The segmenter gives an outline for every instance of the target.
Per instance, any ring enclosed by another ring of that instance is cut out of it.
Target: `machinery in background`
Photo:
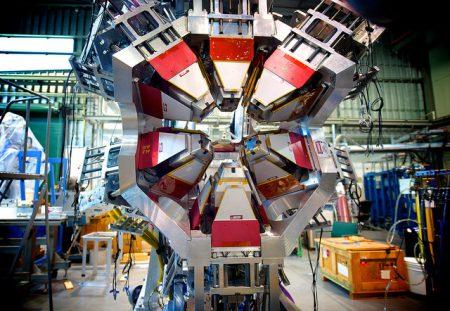
[[[402,219],[415,218],[414,202],[414,198],[411,192],[414,183],[414,179],[410,175],[406,169],[392,169],[386,171],[376,172],[372,172],[364,174],[364,183],[365,199],[370,202],[370,219],[372,224],[378,227],[389,229],[395,221]],[[404,227],[400,225],[399,229]]]
[[[412,251],[412,257],[418,257],[422,259],[426,285],[426,293],[432,303],[437,305],[446,299],[449,287],[447,281],[450,274],[448,266],[449,255],[448,244],[449,228],[448,224],[449,220],[449,215],[447,209],[450,200],[448,195],[449,189],[449,180],[450,170],[446,169],[439,170],[425,170],[414,172],[415,182],[413,188],[415,193],[414,195],[416,216],[415,221],[402,220],[409,225],[406,231],[415,242],[408,245],[407,239],[407,251]]]
[[[244,0],[227,2],[215,1],[205,5],[200,1],[194,1],[186,16],[176,19],[168,7],[157,1],[109,0],[99,5],[91,35],[80,58],[70,60],[80,86],[119,103],[122,117],[123,137],[118,158],[118,174],[113,187],[105,189],[105,199],[112,204],[123,205],[121,212],[113,210],[116,220],[115,228],[145,235],[154,247],[146,280],[135,303],[135,310],[161,309],[182,311],[189,303],[199,310],[251,309],[280,310],[280,303],[291,308],[295,303],[280,289],[289,282],[283,272],[283,258],[295,249],[300,234],[334,193],[337,180],[348,178],[341,168],[352,164],[326,143],[321,125],[357,83],[358,77],[354,75],[357,61],[384,30],[357,16],[343,1],[323,0],[316,8],[300,13],[290,26],[285,24],[268,11],[268,2],[263,0],[254,3]],[[200,131],[163,127],[163,120],[179,120],[201,122],[215,107],[223,111],[234,111],[233,143],[228,146],[214,144]],[[281,122],[276,132],[254,132],[245,115],[260,123]],[[208,170],[213,160],[221,163],[216,170]],[[239,158],[227,158],[229,150],[238,152]],[[154,228],[159,238],[150,231]]]
[[[75,260],[80,260],[81,256],[81,247],[79,240],[84,226],[89,224],[93,218],[107,214],[112,210],[126,203],[118,198],[111,198],[112,189],[117,189],[119,181],[118,176],[118,157],[120,150],[120,144],[115,143],[110,145],[91,148],[80,148],[72,153],[71,170],[70,175],[72,179],[69,182],[69,190],[63,200],[63,213],[69,217],[68,223],[72,229],[71,243],[66,251],[66,257]]]
[[[366,200],[371,203],[370,222],[374,226],[389,229],[387,242],[391,244],[396,236],[402,241],[398,243],[405,246],[405,255],[418,264],[423,272],[423,288],[423,294],[428,296],[431,302],[438,301],[448,292],[447,279],[449,272],[447,265],[448,257],[447,237],[449,232],[447,206],[449,202],[448,193],[448,179],[449,171],[445,169],[439,170],[427,170],[423,165],[414,164],[379,172],[372,172],[364,174],[364,184]]]
[[[76,217],[83,217],[85,223],[89,217],[96,215],[105,213],[111,210],[115,205],[110,204],[108,198],[112,189],[116,189],[118,185],[118,158],[120,150],[120,143],[111,145],[93,148],[84,148],[84,159],[81,170],[76,186],[79,190],[78,202],[73,206],[77,207],[77,213]]]

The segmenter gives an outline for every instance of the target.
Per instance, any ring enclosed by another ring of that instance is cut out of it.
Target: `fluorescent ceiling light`
[[[0,71],[23,71],[46,70],[66,70],[71,68],[69,61],[70,55],[56,55],[34,54],[4,54],[0,53]]]
[[[74,45],[74,40],[69,38],[41,38],[19,37],[0,37],[0,52],[16,52],[39,53],[73,53]]]

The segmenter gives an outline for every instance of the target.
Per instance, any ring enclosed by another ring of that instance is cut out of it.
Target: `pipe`
[[[415,200],[416,213],[418,228],[418,234],[420,241],[423,241],[422,228],[422,217],[420,207],[419,193],[417,192],[416,191]],[[420,245],[420,250],[423,257],[424,251],[424,246],[422,242]]]
[[[410,144],[386,144],[382,146],[370,145],[369,150],[376,152],[381,152],[402,151],[420,150],[435,149],[450,149],[450,143],[443,145],[443,143],[414,143]],[[354,145],[347,146],[349,152],[356,153],[366,153],[367,148],[360,145]]]

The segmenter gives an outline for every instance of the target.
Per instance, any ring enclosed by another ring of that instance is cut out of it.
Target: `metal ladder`
[[[346,190],[348,190],[352,183],[356,183],[356,176],[352,161],[350,159],[348,151],[334,147],[332,148],[332,152],[337,168],[340,180],[343,184]]]
[[[81,175],[80,173],[79,184],[82,189],[87,186],[90,180],[101,178],[102,169],[105,158],[104,160],[106,146],[99,146],[101,147],[89,148],[86,149]]]

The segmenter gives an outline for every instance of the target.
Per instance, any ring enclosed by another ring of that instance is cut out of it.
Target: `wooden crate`
[[[145,263],[143,264],[149,263],[150,255],[150,253],[146,252],[142,253],[132,253],[131,256],[133,260],[134,263]],[[124,264],[128,262],[130,255],[131,254],[125,253],[122,258],[121,263]]]
[[[390,294],[408,291],[408,284],[402,278],[407,279],[407,274],[404,259],[403,251],[396,247],[390,246],[387,244],[373,241],[357,237],[346,237],[344,238],[330,238],[322,239],[320,250],[320,264],[323,280],[330,280],[348,290],[351,298],[356,298],[370,296],[384,295],[387,286],[389,281],[391,282],[388,292]]]

